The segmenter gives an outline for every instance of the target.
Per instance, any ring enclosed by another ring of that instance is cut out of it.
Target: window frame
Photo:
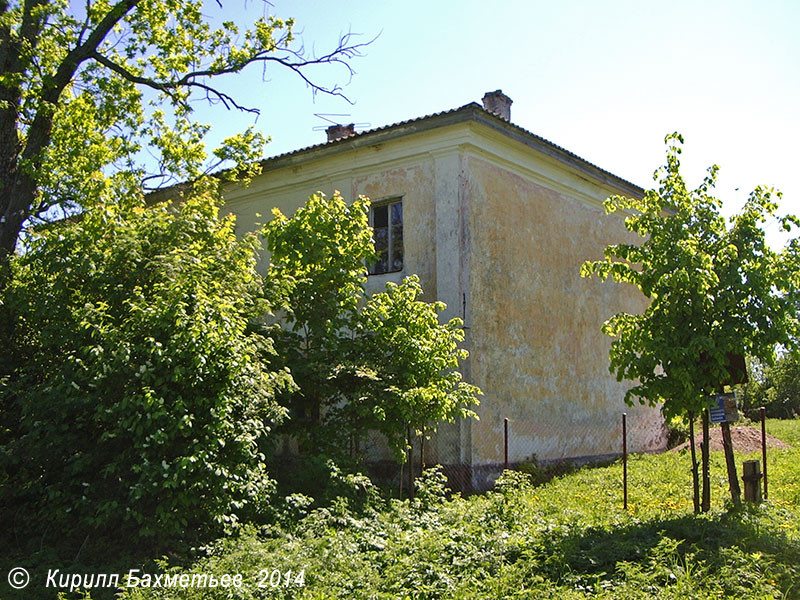
[[[405,267],[405,242],[404,238],[405,228],[405,212],[403,207],[404,199],[404,195],[392,195],[380,199],[371,203],[369,212],[368,221],[370,227],[373,231],[373,243],[375,243],[374,226],[375,208],[387,207],[387,270],[375,271],[376,262],[367,265],[368,275],[383,275],[402,272]],[[402,263],[400,268],[392,268],[394,253],[394,241],[392,233],[393,229],[392,212],[392,206],[399,203],[401,207],[401,226],[402,230],[400,238],[402,246]]]

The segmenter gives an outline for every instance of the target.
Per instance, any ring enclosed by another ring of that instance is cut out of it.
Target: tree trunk
[[[27,177],[12,178],[3,176],[0,180],[0,220],[0,291],[6,288],[10,275],[10,261],[15,251],[22,229],[23,224],[30,215],[29,211],[35,197],[35,187],[31,179]]]
[[[735,462],[729,422],[721,423],[723,446],[725,456],[731,499],[734,505],[738,506],[741,502],[741,491],[738,479],[738,474]]]
[[[710,486],[709,463],[709,414],[707,409],[702,411],[702,426],[703,440],[701,444],[702,478],[702,491],[701,512],[708,512],[710,509]]]
[[[8,263],[16,248],[24,222],[37,211],[36,200],[38,185],[34,173],[43,168],[43,155],[52,142],[54,116],[62,101],[62,94],[74,81],[76,73],[85,61],[93,59],[109,33],[141,0],[122,0],[109,6],[100,20],[82,36],[80,44],[70,49],[52,71],[43,75],[41,88],[35,89],[40,99],[34,117],[26,116],[29,125],[25,126],[19,112],[23,95],[24,85],[11,83],[16,79],[29,77],[34,62],[31,57],[47,19],[43,10],[49,2],[45,0],[32,0],[25,3],[19,37],[11,44],[11,34],[7,26],[0,25],[2,38],[0,68],[10,77],[0,88],[0,292],[6,286],[8,275]],[[19,50],[25,46],[29,47],[24,53]]]
[[[694,413],[689,413],[690,450],[691,454],[692,472],[693,502],[693,509],[695,514],[700,513],[700,501],[699,478],[699,466],[697,461],[695,441],[695,430],[694,425],[695,417]]]

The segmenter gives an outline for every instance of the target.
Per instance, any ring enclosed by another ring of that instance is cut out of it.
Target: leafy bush
[[[0,504],[16,517],[4,527],[18,530],[27,539],[36,528],[70,534],[102,533],[161,541],[199,536],[204,532],[221,532],[243,516],[265,508],[272,486],[260,447],[282,410],[273,399],[276,388],[291,382],[287,374],[270,369],[271,340],[248,332],[249,319],[266,311],[262,280],[255,269],[258,240],[254,234],[237,241],[232,217],[218,218],[218,204],[209,194],[199,194],[175,206],[102,206],[85,212],[80,219],[40,230],[26,253],[14,258],[14,278],[3,300],[8,358],[0,385]]]
[[[690,439],[690,418],[686,415],[674,415],[665,422],[668,432],[667,448],[673,448],[678,446]]]

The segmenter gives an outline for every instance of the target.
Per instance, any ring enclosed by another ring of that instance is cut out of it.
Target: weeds
[[[232,560],[235,555],[245,562],[225,564],[225,569],[255,569],[260,563],[253,556],[269,557],[270,564],[305,568],[306,580],[303,588],[270,591],[270,598],[436,599],[441,598],[609,598],[621,599],[746,598],[797,598],[800,587],[800,508],[797,501],[800,448],[770,452],[771,493],[769,503],[732,510],[723,503],[727,495],[722,455],[713,457],[715,507],[708,515],[692,515],[689,456],[679,453],[631,457],[630,465],[631,509],[626,512],[621,509],[621,464],[574,470],[568,473],[508,472],[499,480],[494,492],[468,498],[449,497],[441,474],[433,470],[420,480],[416,500],[387,502],[373,511],[353,511],[347,502],[314,511],[300,521],[292,536],[266,540],[252,534],[234,543],[213,560]],[[792,441],[799,439],[800,421],[778,425]],[[151,598],[147,593],[126,595],[129,600]],[[220,570],[219,563],[208,563],[201,568]],[[241,598],[261,598],[256,593]]]
[[[248,527],[238,537],[221,540],[190,567],[169,572],[243,573],[245,584],[241,589],[128,589],[122,595],[123,600],[147,600],[155,598],[208,599],[393,599],[539,598],[639,600],[800,598],[800,507],[798,503],[800,447],[770,453],[770,502],[733,510],[723,504],[727,494],[722,455],[713,454],[714,504],[709,514],[692,515],[689,455],[678,453],[630,457],[630,511],[621,509],[621,465],[580,469],[539,486],[525,473],[506,472],[492,492],[467,498],[448,495],[441,473],[432,470],[419,482],[416,500],[381,500],[362,482],[363,492],[316,509],[301,497],[287,503],[286,514],[295,514],[293,524],[264,531]],[[258,577],[266,569],[304,573],[303,585],[258,588]],[[800,421],[778,425],[788,433],[784,439],[800,442]]]

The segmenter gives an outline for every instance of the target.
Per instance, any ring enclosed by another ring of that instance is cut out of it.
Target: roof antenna
[[[313,131],[326,131],[328,139],[327,141],[330,142],[356,135],[356,127],[362,129],[369,127],[370,123],[351,123],[346,125],[340,122],[339,119],[333,119],[328,117],[350,117],[350,114],[318,113],[313,115],[332,124],[313,127]]]
[[[328,113],[314,113],[314,116],[328,122],[332,125],[341,125],[343,124],[340,119],[333,119],[328,117],[350,117],[350,114]],[[361,123],[354,123],[353,126],[360,129],[364,129],[370,127],[370,122],[363,122]],[[312,128],[313,131],[322,131],[327,129],[328,125],[320,125]]]

